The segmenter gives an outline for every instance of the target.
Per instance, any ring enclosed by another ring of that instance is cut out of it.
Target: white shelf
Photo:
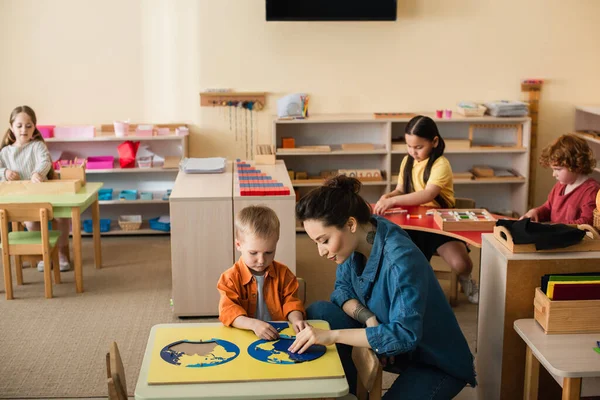
[[[412,117],[402,118],[376,118],[371,114],[311,114],[310,118],[291,120],[281,120],[274,116],[275,124],[310,124],[331,123],[335,124],[354,123],[378,123],[397,122],[404,123],[409,121]],[[436,118],[434,113],[420,112],[415,112],[414,115],[423,115],[431,117],[437,124],[454,123],[475,122],[498,123],[524,122],[528,121],[529,117],[505,117],[501,118],[489,116],[477,117],[466,117],[454,112],[452,118]]]
[[[600,116],[600,106],[595,106],[591,105],[593,106],[576,106],[576,110],[579,110],[588,113],[598,115]]]
[[[99,200],[99,204],[102,205],[135,205],[146,204],[169,203],[169,200],[156,199],[150,200],[124,200],[116,199],[114,200]]]
[[[444,154],[491,154],[514,153],[524,153],[528,152],[526,148],[516,148],[512,147],[508,148],[504,148],[500,147],[496,148],[491,147],[489,148],[481,148],[459,149],[445,149]],[[390,154],[407,154],[407,151],[403,150],[392,150]]]
[[[334,150],[327,152],[309,152],[311,151],[303,152],[276,152],[276,156],[312,156],[318,156],[341,155],[384,155],[388,153],[388,151],[384,149],[378,149],[380,150],[362,151]]]
[[[384,180],[385,181],[364,181],[366,182],[361,181],[362,185],[365,186],[385,186],[389,183],[388,182]],[[316,182],[304,183],[295,184],[293,180],[292,182],[292,186],[295,187],[317,187],[322,186],[322,182],[320,183]]]
[[[123,168],[101,169],[86,169],[86,174],[96,174],[117,173],[145,173],[168,172],[176,172],[180,169],[176,168],[170,168],[154,167],[149,168]]]
[[[575,135],[589,142],[593,143],[600,144],[600,139],[593,138],[589,136],[578,132],[574,132]]]
[[[171,233],[157,230],[149,229],[142,229],[131,231],[124,231],[118,228],[114,228],[107,232],[101,232],[101,236],[125,235],[168,235]],[[92,233],[89,233],[82,231],[82,236],[92,236]]]
[[[455,185],[463,185],[486,184],[522,184],[527,182],[526,178],[521,177],[519,178],[497,178],[484,180],[476,179],[457,179],[453,180]]]
[[[113,135],[101,135],[91,138],[51,138],[43,139],[48,143],[55,143],[78,142],[102,142],[117,141],[121,142],[129,140],[138,141],[160,141],[177,140],[181,140],[184,136],[169,135],[159,136],[133,136],[117,137]]]

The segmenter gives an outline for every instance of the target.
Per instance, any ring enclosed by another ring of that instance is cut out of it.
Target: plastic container
[[[164,195],[163,194],[162,200],[166,201],[169,200],[172,190],[173,189],[168,189]]]
[[[189,130],[187,127],[183,126],[176,128],[176,132],[175,130],[177,136],[185,136],[189,135]]]
[[[95,135],[95,126],[56,126],[53,131],[54,137],[58,139],[64,139],[87,138],[93,138]]]
[[[145,157],[140,157],[137,159],[139,168],[151,168],[152,166],[152,161],[153,157],[151,156],[147,156]]]
[[[151,192],[141,192],[140,195],[140,200],[153,200],[153,193]]]
[[[136,136],[153,136],[153,125],[138,125],[135,132],[136,132]]]
[[[110,169],[114,168],[114,156],[92,156],[87,159],[86,169]]]
[[[170,129],[167,127],[158,127],[160,128],[156,128],[157,135],[162,136],[170,135]]]
[[[100,232],[106,232],[110,231],[111,220],[109,219],[100,219]],[[83,221],[83,230],[87,233],[93,233],[93,222],[91,219],[87,219]]]
[[[113,189],[111,188],[100,188],[98,192],[98,199],[101,200],[112,200],[113,198]]]
[[[150,229],[168,232],[170,231],[170,223],[165,223],[159,222],[159,217],[152,219],[149,220],[149,223]]]
[[[36,125],[37,128],[40,132],[43,138],[52,138],[54,135],[54,130],[55,126],[53,125]]]
[[[118,223],[120,227],[123,231],[132,231],[140,229],[142,223],[142,219],[141,215],[122,215],[124,216],[119,216]]]
[[[137,200],[137,190],[122,190],[119,194],[119,199],[122,200]]]
[[[129,124],[128,122],[118,121],[114,121],[113,125],[114,125],[115,136],[120,137],[124,137],[128,135],[129,128]]]

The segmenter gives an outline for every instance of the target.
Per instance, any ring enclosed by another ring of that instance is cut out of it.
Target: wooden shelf
[[[337,150],[333,150],[329,152],[316,152],[312,151],[300,152],[299,151],[293,152],[276,152],[276,156],[282,157],[283,156],[305,156],[309,155],[313,156],[342,155],[385,155],[388,151],[385,149],[375,149],[377,150],[359,151]]]
[[[580,137],[585,140],[592,143],[600,144],[600,137],[596,138],[594,138],[589,135],[579,132],[574,132],[575,135]]]
[[[121,142],[129,140],[138,141],[160,141],[177,140],[181,140],[184,136],[169,135],[153,136],[132,136],[119,137],[115,136],[113,132],[107,133],[101,133],[101,134],[91,138],[49,138],[44,140],[49,143],[76,142],[104,142],[117,141]]]
[[[526,153],[528,149],[520,147],[474,147],[467,149],[445,149],[444,154],[483,154],[490,153],[488,154],[509,153]],[[403,150],[393,150],[390,154],[407,154],[407,151]]]
[[[124,173],[139,173],[172,172],[177,172],[180,168],[164,168],[160,167],[142,168],[120,168],[116,168],[108,169],[87,169],[86,174]]]
[[[107,232],[101,232],[101,236],[124,235],[161,235],[170,234],[170,232],[166,232],[152,229],[149,228],[149,221],[143,221],[140,229],[131,231],[127,231],[121,230],[119,226],[117,221],[111,221],[111,229]],[[87,233],[82,230],[82,236],[92,236],[92,233]]]
[[[371,114],[311,114],[308,118],[293,120],[286,120],[278,119],[275,115],[274,120],[277,124],[301,124],[324,123],[364,123],[383,124],[389,122],[407,122],[412,118],[376,118]],[[466,117],[454,112],[453,117],[448,119],[444,118],[436,118],[435,113],[421,112],[416,112],[413,114],[429,116],[437,123],[470,122],[501,123],[525,122],[529,120],[529,117],[501,117],[503,118],[489,116],[477,117]]]
[[[496,184],[524,183],[528,181],[523,177],[515,177],[513,178],[509,177],[504,178],[489,178],[467,179],[459,179],[453,180],[454,184]]]
[[[323,184],[324,180],[320,180],[320,181],[308,179],[309,180],[292,180],[292,187],[317,187]],[[382,180],[380,181],[361,181],[363,186],[383,186],[387,185],[387,180]],[[302,182],[307,181],[309,182]]]
[[[113,200],[99,200],[99,204],[102,205],[130,205],[151,204],[156,204],[169,203],[169,200],[156,199],[150,200],[124,200],[117,199]]]

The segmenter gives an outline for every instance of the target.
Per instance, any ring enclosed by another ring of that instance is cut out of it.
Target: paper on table
[[[225,171],[226,159],[221,157],[215,157],[211,158],[185,158],[181,161],[180,165],[180,169],[187,173],[220,173]]]

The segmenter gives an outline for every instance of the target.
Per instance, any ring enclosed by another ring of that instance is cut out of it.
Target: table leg
[[[524,385],[524,393],[523,400],[538,400],[539,378],[539,374],[540,364],[529,346],[528,346],[526,350],[525,380]]]
[[[16,255],[15,257],[14,255],[15,267],[17,285],[23,285],[23,281],[22,264],[23,261],[21,256],[20,255]],[[12,222],[12,231],[14,232],[21,231],[21,223],[17,222]],[[31,266],[35,267],[35,264]]]
[[[94,248],[95,266],[99,270],[102,266],[101,241],[100,226],[100,213],[99,202],[97,198],[92,205],[92,211],[93,233]]]
[[[72,214],[72,235],[73,243],[74,265],[74,272],[76,284],[76,293],[82,293],[83,291],[82,260],[81,235],[81,213],[79,207],[73,207],[71,212]]]
[[[563,378],[563,385],[562,400],[579,400],[581,393],[581,384],[582,378]]]

